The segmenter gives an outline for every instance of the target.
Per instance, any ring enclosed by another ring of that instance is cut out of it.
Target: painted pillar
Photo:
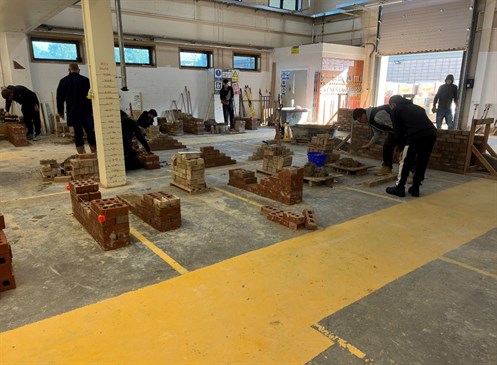
[[[378,10],[362,11],[361,21],[364,33],[363,37],[365,53],[364,54],[364,63],[362,84],[361,103],[360,102],[361,107],[368,107],[375,103],[376,101],[374,97],[374,89],[376,86],[375,73],[376,61],[378,60],[377,56],[376,43],[377,34],[378,14]]]
[[[114,187],[126,184],[126,174],[125,170],[120,117],[120,108],[116,67],[114,55],[114,43],[110,2],[106,0],[81,0],[86,48],[86,52],[88,59],[88,69],[93,97],[93,109],[95,121],[95,130],[99,164],[100,182],[105,187]]]

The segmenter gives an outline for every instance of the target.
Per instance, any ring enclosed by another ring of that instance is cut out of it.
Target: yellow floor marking
[[[155,245],[141,234],[134,229],[130,227],[130,234],[131,234],[152,251],[176,270],[179,274],[185,274],[190,272],[182,266],[176,261]]]
[[[478,273],[492,278],[497,280],[497,275],[494,274],[477,268],[459,261],[454,260],[450,258],[443,256],[439,258],[441,260],[452,264],[457,265],[466,269],[471,270]]]
[[[58,364],[255,364],[303,364],[327,349],[333,342],[310,327],[315,323],[433,260],[495,228],[497,216],[497,183],[486,179],[479,179],[443,191],[413,200],[312,233],[287,240],[162,282],[0,334],[0,362],[7,364],[45,363]],[[444,228],[434,230],[433,222]]]
[[[52,193],[40,195],[31,196],[15,198],[15,199],[0,201],[0,204],[12,203],[13,202],[26,200],[37,199],[39,199],[54,196],[66,194],[68,194],[68,193],[65,189],[64,191],[55,193]]]
[[[462,181],[457,181],[446,179],[439,178],[433,177],[429,177],[429,180],[444,182],[457,185],[462,183],[460,182]]]
[[[335,187],[338,189],[342,189],[354,191],[369,195],[377,197],[398,202],[404,202],[406,201],[400,198],[395,198],[385,195],[378,194],[371,192],[366,191],[359,189],[346,186],[339,186]]]
[[[346,350],[354,356],[364,361],[366,363],[373,361],[370,359],[366,358],[366,354],[351,344],[347,341],[341,338],[330,331],[328,331],[323,325],[315,324],[311,326],[322,334],[324,335],[332,341],[332,345],[337,344],[341,347]]]
[[[261,204],[249,199],[238,195],[223,189],[216,187],[212,187],[213,189],[218,191],[222,193],[235,198],[243,201],[258,207],[261,207],[265,205],[263,204]]]

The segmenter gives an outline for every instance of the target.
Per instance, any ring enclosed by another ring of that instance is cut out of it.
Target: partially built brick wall
[[[353,109],[338,108],[337,118],[337,122],[333,126],[337,126],[339,131],[348,132],[352,131],[351,130],[351,126]]]
[[[464,166],[469,139],[470,131],[454,130],[445,130],[437,129],[437,140],[431,155],[428,168],[438,170],[456,173],[464,173]],[[385,138],[383,135],[376,145],[372,146],[368,149],[359,149],[359,147],[369,142],[372,136],[372,133],[369,125],[353,121],[353,128],[352,137],[350,143],[355,156],[359,156],[376,159],[382,161],[382,148]],[[481,150],[483,142],[483,135],[476,135],[474,144]],[[398,153],[394,157],[394,162],[398,162]]]

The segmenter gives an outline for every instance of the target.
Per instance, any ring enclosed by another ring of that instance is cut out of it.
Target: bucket
[[[312,163],[318,167],[323,167],[325,163],[326,157],[326,153],[320,152],[308,152],[307,154],[308,158],[308,161]]]

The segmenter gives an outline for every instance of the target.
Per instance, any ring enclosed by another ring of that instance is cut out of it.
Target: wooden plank
[[[354,175],[362,175],[367,174],[369,168],[376,167],[373,165],[365,165],[358,167],[348,167],[335,164],[327,164],[326,166],[332,167],[335,171],[349,175],[351,174]]]
[[[475,146],[473,146],[472,149],[473,154],[477,157],[480,162],[492,176],[496,176],[497,178],[497,173],[490,163],[489,163]]]
[[[335,182],[335,178],[344,176],[341,174],[333,174],[325,177],[308,177],[304,176],[304,182],[308,183],[310,187],[314,186],[323,185],[330,185]]]
[[[393,181],[397,179],[397,174],[391,174],[383,176],[382,176],[364,181],[363,184],[364,185],[368,187],[372,187],[380,185],[389,182]]]

